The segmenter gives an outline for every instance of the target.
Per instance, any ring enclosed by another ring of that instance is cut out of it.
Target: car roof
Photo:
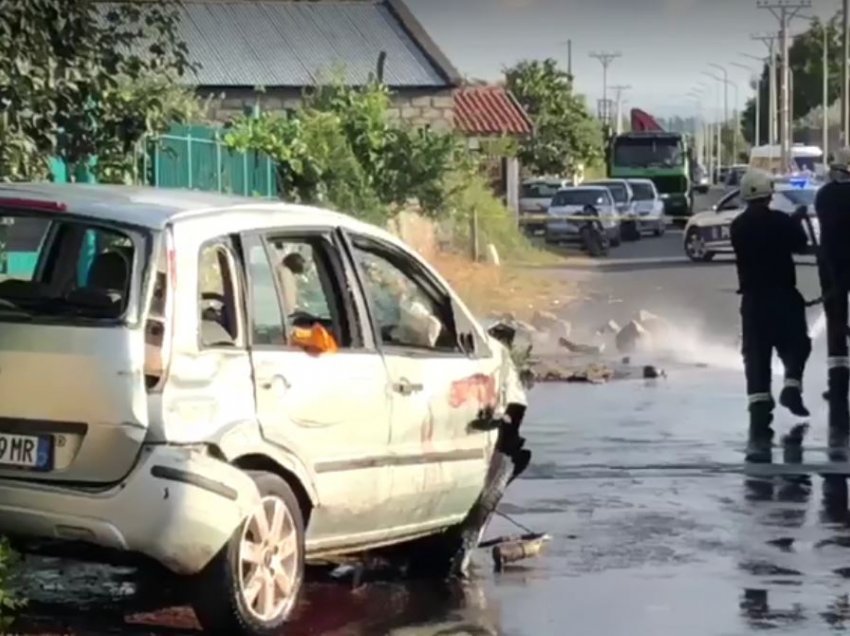
[[[605,191],[608,189],[603,185],[584,184],[576,186],[567,186],[560,189],[561,192],[572,191]]]
[[[121,223],[160,230],[169,224],[186,219],[199,220],[229,212],[276,212],[291,216],[293,223],[303,223],[308,216],[311,223],[353,227],[366,225],[347,215],[319,208],[263,199],[179,189],[138,186],[87,184],[21,183],[17,184],[0,184],[0,205],[3,199],[63,204],[69,213],[104,221]]]
[[[645,178],[630,178],[625,180],[631,184],[645,184],[654,185],[654,183],[651,179]]]

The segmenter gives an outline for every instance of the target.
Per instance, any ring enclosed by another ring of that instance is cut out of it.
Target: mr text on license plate
[[[31,436],[0,433],[0,466],[11,466],[44,470],[50,468],[50,438],[46,437]]]

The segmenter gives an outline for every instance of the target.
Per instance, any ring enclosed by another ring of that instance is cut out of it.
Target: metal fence
[[[233,151],[226,146],[220,129],[203,126],[174,126],[167,134],[144,140],[145,148],[140,182],[158,187],[184,188],[250,196],[277,198],[279,194],[277,183],[277,167],[275,161],[262,153]]]
[[[141,143],[142,152],[136,184],[167,188],[180,188],[276,199],[280,196],[277,179],[277,163],[263,153],[234,151],[225,146],[222,129],[199,125],[174,125],[167,134],[143,139]],[[29,251],[5,250],[4,239],[6,227],[0,234],[0,279],[5,276],[30,276],[34,268],[37,252]],[[50,165],[53,182],[66,183],[71,179],[68,168],[61,158],[51,158]],[[88,166],[80,167],[73,176],[73,180],[79,182],[94,182],[92,168],[96,161],[95,157]]]

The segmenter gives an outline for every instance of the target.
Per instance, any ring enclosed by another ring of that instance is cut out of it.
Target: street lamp
[[[760,146],[761,106],[761,76],[756,73],[751,67],[745,64],[732,61],[732,65],[745,70],[751,73],[751,86],[755,91],[755,106],[754,129],[754,144],[756,147]]]
[[[727,110],[723,107],[723,117],[722,121],[717,127],[716,135],[717,139],[717,152],[716,150],[718,166],[722,165],[723,154],[723,148],[722,131],[724,127],[728,125]],[[721,98],[720,91],[720,86],[723,85],[725,96],[727,87],[726,84],[722,78],[707,71],[703,71],[703,74],[717,82],[716,89],[716,103],[720,109],[720,102]]]
[[[708,65],[719,70],[723,73],[724,91],[724,123],[728,123],[728,115],[729,117],[728,108],[728,81],[729,83],[728,73],[727,69],[723,66],[719,64],[715,63],[711,63]]]

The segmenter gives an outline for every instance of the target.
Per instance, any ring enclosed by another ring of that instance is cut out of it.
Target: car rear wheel
[[[699,232],[698,228],[693,228],[688,229],[685,239],[685,251],[687,256],[694,262],[709,262],[714,258],[715,253],[707,249],[704,241]]]
[[[281,629],[295,607],[304,577],[304,521],[297,499],[288,484],[276,474],[256,471],[250,473],[259,490],[261,501],[236,531],[229,542],[200,575],[193,605],[198,619],[205,632],[238,636],[271,636],[281,634]]]

